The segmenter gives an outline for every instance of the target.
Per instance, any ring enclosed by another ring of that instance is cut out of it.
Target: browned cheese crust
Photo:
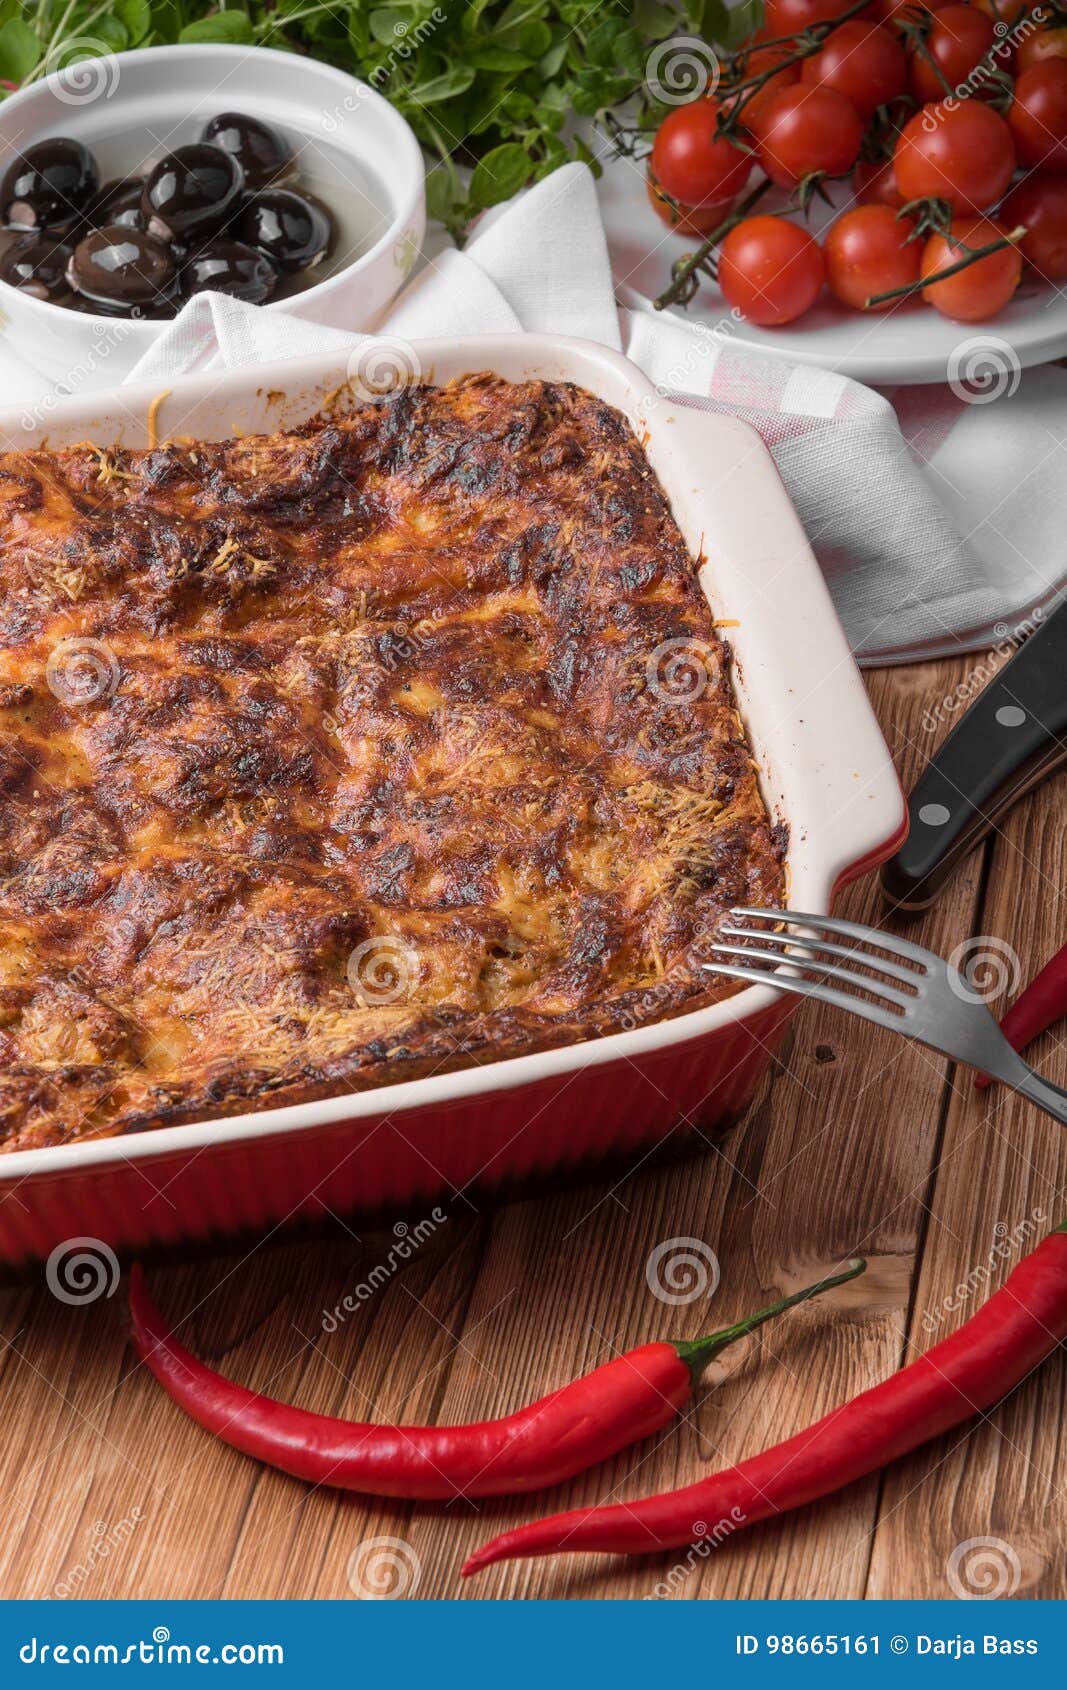
[[[638,442],[616,411],[573,386],[474,377],[445,388],[421,388],[292,433],[126,450],[87,446],[0,456],[0,1119],[4,1149],[49,1145],[372,1087],[603,1035],[713,1001],[699,953],[730,904],[781,901],[783,839],[768,821],[730,688],[724,651],[675,522]]]

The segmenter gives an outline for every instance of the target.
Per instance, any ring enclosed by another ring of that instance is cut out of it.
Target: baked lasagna
[[[637,440],[619,413],[573,385],[475,376],[446,387],[417,387],[293,431],[215,441],[178,439],[141,451],[90,444],[0,456],[0,1117],[4,1149],[20,1149],[219,1116],[397,1082],[606,1034],[703,1006],[724,990],[701,967],[701,953],[730,905],[781,903],[783,838],[767,816],[728,676],[728,656],[665,498]]]

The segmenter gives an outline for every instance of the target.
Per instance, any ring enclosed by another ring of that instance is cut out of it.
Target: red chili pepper
[[[1001,1030],[1014,1050],[1019,1051],[1067,1014],[1067,944],[1056,953],[1027,986],[999,1023]],[[986,1088],[993,1082],[988,1075],[978,1074],[974,1082],[977,1087]]]
[[[782,1312],[863,1272],[866,1264],[855,1260],[846,1271],[821,1281],[720,1332],[690,1343],[650,1343],[635,1349],[505,1418],[455,1427],[407,1427],[353,1423],[293,1407],[255,1393],[210,1370],[176,1340],[151,1302],[140,1266],[133,1266],[130,1282],[130,1307],[136,1351],[167,1391],[194,1420],[228,1444],[302,1480],[383,1496],[432,1500],[511,1494],[549,1487],[577,1474],[663,1427],[688,1400],[703,1370],[723,1349]]]
[[[714,1545],[741,1528],[808,1503],[872,1472],[998,1401],[1067,1337],[1067,1220],[1014,1269],[1002,1289],[954,1334],[886,1381],[860,1395],[781,1444],[683,1489],[617,1505],[559,1514],[504,1533],[475,1553],[461,1570],[466,1577],[504,1559],[586,1551],[641,1554],[685,1546],[707,1537]]]

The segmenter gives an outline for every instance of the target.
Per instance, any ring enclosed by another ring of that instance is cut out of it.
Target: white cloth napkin
[[[1024,373],[1015,392],[990,404],[968,403],[945,387],[902,388],[887,396],[833,373],[750,352],[675,314],[656,314],[647,300],[623,290],[617,303],[593,179],[585,167],[573,163],[483,218],[463,252],[438,243],[378,330],[405,339],[528,329],[590,338],[626,352],[665,393],[689,403],[738,415],[757,429],[768,444],[811,538],[854,650],[863,663],[888,663],[987,645],[1004,637],[1054,595],[1067,573],[1059,500],[1067,432],[1067,372],[1051,366]],[[248,364],[355,346],[364,338],[209,293],[189,303],[128,378],[166,381],[183,372]]]

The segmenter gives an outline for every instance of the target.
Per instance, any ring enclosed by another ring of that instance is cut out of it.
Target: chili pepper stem
[[[866,1271],[867,1263],[863,1258],[853,1258],[844,1272],[823,1279],[758,1311],[732,1326],[696,1340],[677,1342],[675,1346],[681,1359],[689,1368],[695,1383],[710,1364],[725,1348],[741,1339],[767,1321],[823,1292],[848,1282]]]
[[[466,1577],[504,1559],[588,1551],[640,1555],[719,1539],[706,1537],[708,1521],[732,1522],[738,1530],[807,1506],[882,1468],[998,1404],[1067,1342],[1067,1223],[1065,1219],[1015,1266],[1002,1287],[962,1325],[922,1355],[788,1439],[680,1489],[605,1506],[581,1508],[506,1531],[474,1554],[461,1570]]]

